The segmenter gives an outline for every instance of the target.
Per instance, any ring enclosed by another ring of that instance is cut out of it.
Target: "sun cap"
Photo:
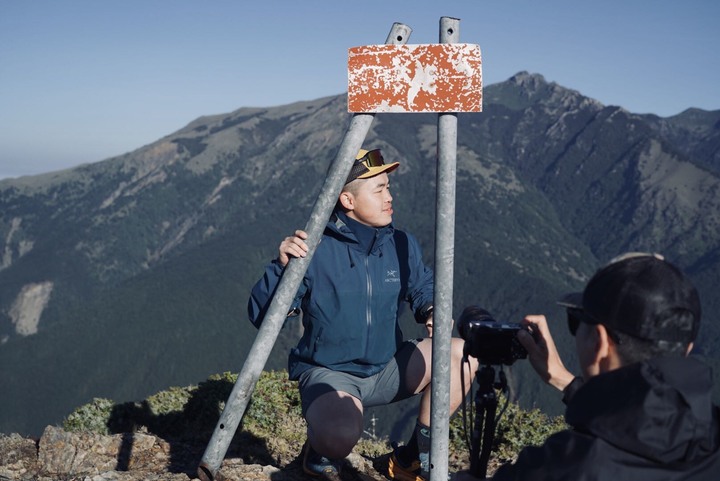
[[[582,292],[566,294],[557,303],[569,309],[574,309],[583,322],[591,324],[602,324],[614,330],[640,339],[690,343],[694,341],[698,332],[701,315],[701,307],[697,290],[687,277],[676,267],[665,260],[662,255],[632,252],[615,258],[595,273]]]
[[[369,151],[364,149],[360,149],[357,155],[354,163],[345,183],[347,184],[357,179],[364,179],[376,176],[384,172],[389,173],[396,169],[399,165],[399,162],[394,162],[386,165],[379,149]]]

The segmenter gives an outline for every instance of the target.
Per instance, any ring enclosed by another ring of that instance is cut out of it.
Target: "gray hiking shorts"
[[[388,404],[411,397],[416,394],[407,390],[405,379],[409,360],[420,339],[415,339],[404,342],[383,370],[371,376],[363,378],[350,374],[333,370],[323,367],[312,368],[302,373],[299,378],[299,389],[301,397],[303,417],[305,416],[309,407],[316,398],[329,392],[347,392],[361,401],[364,407],[370,407]]]

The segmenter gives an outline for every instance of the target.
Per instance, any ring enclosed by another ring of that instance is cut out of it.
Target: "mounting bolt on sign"
[[[482,64],[480,47],[474,44],[446,43],[441,44],[393,45],[373,45],[350,48],[348,55],[348,111],[358,113],[436,112],[482,112]]]

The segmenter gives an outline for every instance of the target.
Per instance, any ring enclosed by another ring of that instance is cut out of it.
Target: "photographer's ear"
[[[618,358],[614,341],[611,338],[606,328],[601,324],[594,325],[583,323],[578,329],[576,336],[578,351],[578,355],[582,365],[583,370],[588,376],[594,376],[618,367]]]
[[[600,324],[593,326],[590,326],[593,327],[595,341],[597,346],[596,350],[598,358],[606,358],[611,348],[615,345],[607,330],[604,325]]]

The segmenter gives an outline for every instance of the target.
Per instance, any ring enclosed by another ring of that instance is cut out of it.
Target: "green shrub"
[[[516,402],[509,402],[497,423],[491,457],[497,462],[513,461],[524,447],[541,445],[551,434],[569,428],[562,417],[549,417],[538,409],[524,410]],[[467,452],[469,457],[469,447],[466,441],[471,442],[473,426],[470,417],[474,423],[475,408],[469,404],[466,407],[468,425],[466,434],[463,425],[462,415],[458,414],[450,422],[450,451],[458,453]],[[498,397],[498,415],[507,402],[505,396],[501,394]]]
[[[100,434],[110,434],[108,424],[114,405],[113,401],[101,398],[94,398],[91,402],[79,407],[64,420],[63,426],[65,430],[73,432],[82,431],[88,431]]]
[[[538,446],[543,444],[548,437],[555,433],[569,428],[562,416],[549,417],[538,409],[524,410],[515,403],[510,403],[506,412],[500,421],[496,435],[494,450],[496,456],[502,460],[510,460],[515,458],[522,448],[529,446]]]
[[[146,402],[150,411],[154,415],[164,415],[183,411],[192,395],[197,389],[189,388],[172,387],[167,390],[162,391],[147,398]]]
[[[237,379],[237,374],[227,373],[212,375],[197,386],[173,387],[155,394],[140,402],[116,404],[109,399],[95,399],[91,402],[78,408],[64,420],[63,427],[69,431],[89,431],[101,434],[128,432],[144,429],[156,435],[177,438],[209,438],[217,423]],[[304,428],[300,429],[302,434],[294,433],[304,422],[301,415],[300,400],[296,382],[289,381],[286,371],[273,372],[263,372],[256,385],[242,421],[244,430],[255,436],[264,438],[280,436],[297,440],[304,435]]]
[[[301,409],[299,392],[296,382],[289,380],[286,371],[265,372],[259,379],[252,396],[243,424],[245,429],[260,437],[283,435],[295,438],[298,436],[287,428],[291,426],[297,426],[298,422],[303,423]],[[305,434],[303,428],[302,433],[303,439]]]

